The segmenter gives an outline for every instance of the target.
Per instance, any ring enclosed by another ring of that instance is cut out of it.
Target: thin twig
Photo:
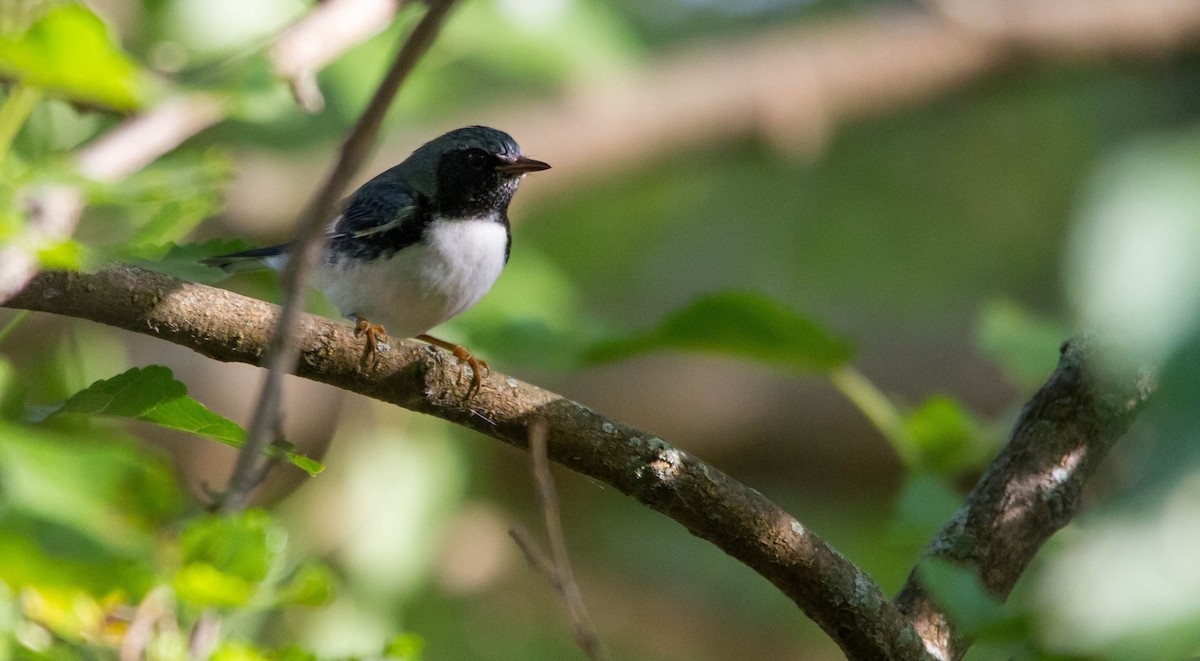
[[[379,130],[387,110],[400,87],[438,33],[454,0],[435,0],[402,44],[392,65],[343,145],[337,162],[315,199],[301,218],[291,257],[282,277],[284,301],[271,342],[267,349],[265,364],[269,369],[248,430],[246,442],[239,454],[222,505],[226,511],[243,509],[250,492],[260,481],[264,473],[258,469],[259,456],[269,440],[276,437],[281,418],[280,404],[283,376],[293,370],[298,352],[295,346],[296,330],[307,298],[308,274],[324,249],[325,237],[322,230],[334,213],[342,192],[363,164]]]
[[[535,571],[544,576],[557,588],[559,582],[559,578],[553,562],[537,543],[532,534],[522,525],[514,522],[508,532],[530,565]]]
[[[209,659],[220,641],[221,618],[216,610],[209,608],[202,611],[196,621],[188,637],[188,652],[191,659]]]
[[[118,651],[118,661],[142,661],[145,657],[147,649],[153,641],[156,625],[165,617],[169,615],[169,590],[161,585],[147,593],[138,605],[122,639]]]
[[[534,479],[550,545],[550,556],[546,556],[523,528],[514,527],[509,533],[524,553],[533,568],[546,576],[563,602],[576,642],[590,659],[597,661],[607,658],[583,601],[581,593],[573,573],[566,547],[557,495],[550,469],[547,447],[548,424],[539,418],[529,426],[529,449],[532,459]]]

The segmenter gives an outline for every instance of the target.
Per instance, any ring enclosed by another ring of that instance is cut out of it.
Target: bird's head
[[[548,164],[524,156],[516,142],[506,133],[489,127],[471,126],[446,133],[418,148],[406,162],[405,175],[412,185],[431,199],[441,214],[456,217],[482,216],[506,210],[521,178],[527,173],[548,169]]]

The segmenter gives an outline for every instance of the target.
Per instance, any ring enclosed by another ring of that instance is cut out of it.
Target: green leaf
[[[225,641],[220,646],[209,658],[209,661],[269,661],[269,656],[263,651],[248,643],[242,642]]]
[[[316,654],[293,645],[281,648],[275,651],[272,657],[274,661],[320,661],[320,659]]]
[[[37,251],[38,259],[44,268],[56,270],[80,270],[84,257],[87,253],[86,247],[71,238],[39,246]]]
[[[916,410],[908,414],[904,422],[904,438],[916,451],[922,466],[939,473],[948,474],[971,467],[972,461],[979,453],[974,450],[985,444],[983,427],[958,401],[946,396],[931,396]]]
[[[731,355],[764,363],[773,366],[802,371],[827,371],[845,363],[853,355],[848,343],[829,334],[815,322],[764,296],[748,292],[723,292],[702,297],[664,319],[659,327],[647,333],[602,342],[592,347],[587,356],[591,362],[608,362],[662,349],[677,349]]]
[[[403,661],[420,661],[424,658],[425,640],[420,635],[413,633],[401,633],[393,637],[388,643],[383,654],[385,658]]]
[[[210,148],[202,151],[186,150],[172,152],[118,182],[81,182],[87,201],[87,209],[81,218],[76,236],[87,237],[89,246],[109,260],[154,259],[163,256],[174,242],[182,242],[203,219],[220,212],[224,206],[224,194],[231,177],[232,159],[223,149]]]
[[[63,559],[64,563],[73,558],[83,562],[103,556],[98,548],[123,557],[144,552],[154,540],[155,531],[178,512],[183,497],[167,460],[126,439],[106,437],[103,433],[68,435],[41,428],[0,422],[0,540],[0,556],[12,560],[0,572],[0,580],[16,574],[34,578],[37,572],[23,573],[17,558],[23,553],[19,539],[29,540],[44,552]]]
[[[7,358],[0,356],[0,420],[14,420],[22,415],[24,407],[24,391],[21,384],[21,380],[17,378],[15,369]],[[29,316],[25,311],[17,315],[6,325],[0,328],[0,343],[2,343],[6,332],[11,331],[18,324],[22,323]]]
[[[247,250],[250,245],[239,239],[233,240],[213,239],[203,243],[167,244],[155,246],[141,246],[135,250],[136,258],[126,260],[135,265],[174,276],[185,280],[206,284],[214,284],[227,278],[228,274],[218,268],[201,264],[200,259]]]
[[[289,579],[277,589],[277,601],[281,604],[307,606],[317,606],[325,604],[332,598],[334,591],[334,577],[329,568],[322,565],[308,564],[298,568]]]
[[[995,300],[987,304],[980,316],[976,336],[979,347],[993,360],[997,362],[1007,377],[1016,384],[1024,387],[1035,388],[1042,384],[1054,370],[1059,358],[1059,348],[1070,335],[1063,325],[1038,317],[1010,300]]]
[[[904,485],[897,498],[891,524],[891,535],[902,543],[911,543],[915,551],[921,549],[933,535],[937,533],[962,505],[962,494],[954,489],[940,476],[924,471],[913,471],[906,476]]]
[[[98,381],[69,399],[51,415],[74,413],[131,418],[153,423],[168,428],[198,435],[237,448],[243,447],[247,433],[235,423],[209,410],[197,401],[187,396],[186,386],[173,378],[170,368],[158,365],[151,365],[144,368],[133,368],[112,378]],[[264,454],[271,456],[281,452],[289,462],[313,475],[324,469],[321,464],[296,452],[290,444],[283,442],[267,448]]]
[[[244,605],[253,597],[257,590],[257,584],[236,576],[230,575],[222,572],[212,565],[204,563],[193,563],[182,568],[176,575],[173,582],[173,589],[183,601],[203,607],[231,608]]]
[[[145,95],[146,77],[135,62],[115,44],[102,21],[82,4],[69,3],[52,7],[21,33],[0,34],[0,75],[18,80],[27,85],[55,92],[71,100],[121,109],[130,109],[140,106]]]
[[[200,606],[231,607],[245,605],[258,591],[260,586],[281,561],[286,541],[286,534],[262,510],[252,510],[236,515],[203,517],[190,523],[182,534],[180,544],[182,567],[175,576],[174,586],[181,599]]]

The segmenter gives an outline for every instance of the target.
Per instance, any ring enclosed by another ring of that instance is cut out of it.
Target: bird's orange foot
[[[380,344],[385,343],[388,338],[386,331],[382,325],[372,324],[364,318],[355,316],[356,323],[355,328],[355,336],[366,335],[366,345],[363,359],[365,364],[373,365],[377,358],[377,351]]]
[[[472,370],[471,384],[467,392],[467,399],[471,398],[479,391],[483,378],[490,374],[490,368],[487,362],[477,358],[468,351],[465,347],[455,344],[427,335],[422,334],[415,338],[427,343],[448,350],[459,360],[466,363]]]

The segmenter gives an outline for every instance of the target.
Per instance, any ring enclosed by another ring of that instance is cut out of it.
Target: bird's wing
[[[230,273],[249,271],[270,267],[281,268],[284,262],[275,262],[273,258],[287,255],[292,245],[288,243],[227,254],[201,259],[199,263],[219,268]]]
[[[412,197],[396,186],[373,186],[369,183],[357,192],[346,206],[343,212],[332,224],[330,235],[336,238],[363,238],[402,228],[413,217],[416,206]]]

